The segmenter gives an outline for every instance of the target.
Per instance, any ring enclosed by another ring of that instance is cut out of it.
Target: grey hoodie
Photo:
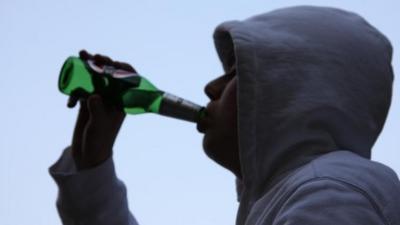
[[[236,64],[238,80],[239,153],[243,178],[240,182],[240,206],[236,224],[393,224],[400,224],[400,184],[396,175],[389,167],[370,161],[371,149],[383,127],[390,106],[393,76],[391,64],[392,48],[387,38],[356,14],[332,8],[314,7],[293,7],[255,16],[243,21],[226,22],[217,27],[214,36],[217,50],[225,70]]]
[[[392,48],[387,39],[358,15],[333,8],[311,7],[294,7],[274,11],[241,21],[226,22],[217,27],[214,36],[217,51],[226,70],[236,63],[238,82],[238,114],[240,160],[243,179],[238,181],[240,205],[236,224],[257,225],[328,224],[375,224],[400,225],[400,184],[396,175],[390,168],[370,160],[371,149],[383,127],[390,104],[393,76],[391,64]],[[68,149],[50,171],[60,189],[57,205],[64,224],[136,224],[127,207],[125,187],[116,177],[111,159],[102,165],[89,171],[76,172]]]

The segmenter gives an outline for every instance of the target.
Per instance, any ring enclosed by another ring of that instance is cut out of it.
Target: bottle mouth
[[[201,108],[198,113],[198,116],[197,121],[202,119],[206,117],[207,115],[206,107],[201,107]]]
[[[70,61],[72,60],[66,60],[66,61],[62,67],[60,74],[59,83],[59,87],[60,91],[65,92],[67,89],[71,81],[71,76],[73,68],[73,63]],[[68,94],[70,93],[65,93]]]

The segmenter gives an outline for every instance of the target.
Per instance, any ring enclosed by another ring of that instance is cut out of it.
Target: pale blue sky
[[[55,206],[57,188],[46,170],[59,156],[63,148],[70,143],[78,109],[66,109],[67,97],[57,91],[58,74],[64,59],[70,55],[76,55],[80,48],[105,54],[120,60],[130,62],[137,70],[163,89],[201,104],[207,104],[207,99],[203,92],[204,85],[210,80],[221,74],[222,70],[213,46],[212,33],[216,25],[226,20],[241,19],[280,7],[300,4],[334,6],[357,12],[388,36],[394,47],[394,70],[397,75],[400,71],[399,59],[400,33],[398,27],[400,2],[396,0],[378,1],[374,0],[300,1],[223,0],[183,1],[121,1],[89,0],[85,1],[71,0],[67,1],[33,0],[1,0],[0,5],[0,60],[1,75],[0,88],[1,112],[0,153],[0,224],[9,225],[48,225],[61,224]],[[127,185],[131,210],[143,225],[163,224],[182,225],[234,224],[237,206],[234,185],[234,177],[211,161],[203,154],[201,146],[202,135],[198,134],[193,124],[155,115],[127,116],[114,148],[117,172]],[[392,107],[384,130],[374,148],[373,158],[390,166],[400,175],[399,131],[400,125],[399,83],[396,78]]]

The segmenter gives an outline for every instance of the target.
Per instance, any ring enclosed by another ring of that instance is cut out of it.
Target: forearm
[[[111,157],[101,164],[93,168],[81,171],[77,171],[69,149],[68,147],[63,153],[59,160],[49,169],[50,174],[58,185],[59,189],[57,204],[59,214],[64,225],[73,225],[77,224],[92,225],[111,225],[115,224],[132,225],[137,225],[136,221],[130,212],[128,207],[127,196],[127,192],[124,184],[116,176],[113,161]]]

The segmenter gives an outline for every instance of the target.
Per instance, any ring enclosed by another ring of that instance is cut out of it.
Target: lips
[[[205,132],[205,128],[204,124],[199,121],[197,124],[197,128],[198,132],[203,133]]]
[[[201,133],[206,133],[204,132],[208,129],[209,119],[210,119],[209,114],[210,110],[209,112],[208,106],[205,110],[206,110],[206,113],[205,117],[202,118],[198,121],[197,126],[197,130]]]

